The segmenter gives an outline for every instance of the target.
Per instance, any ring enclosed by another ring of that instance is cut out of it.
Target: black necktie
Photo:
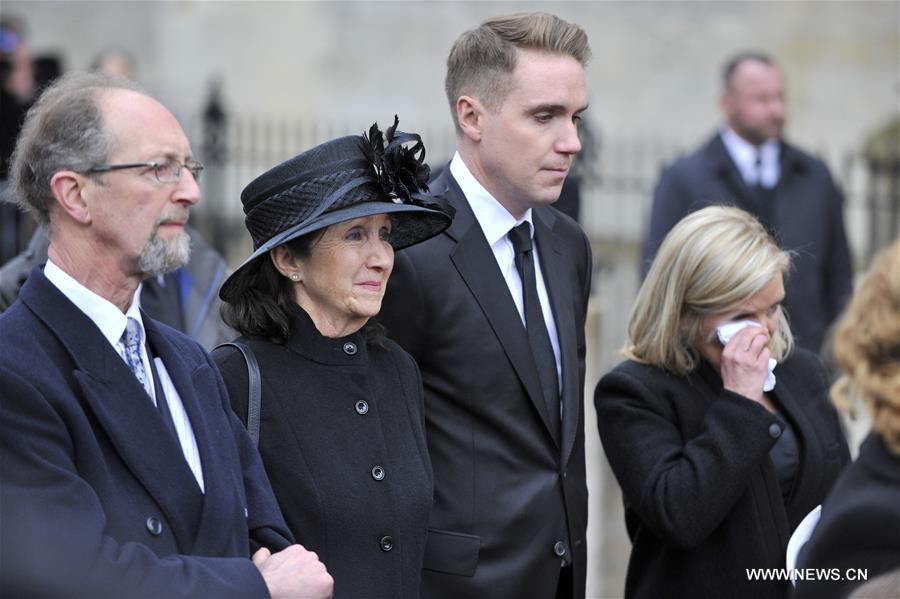
[[[763,187],[762,175],[763,169],[762,161],[760,152],[757,152],[754,163],[754,167],[755,183],[753,187],[760,189]]]
[[[756,179],[755,184],[751,187],[758,210],[753,211],[757,217],[770,234],[776,236],[777,231],[774,225],[775,201],[775,190],[763,186],[763,166],[761,156],[761,152],[757,152],[754,164],[754,171]]]
[[[526,331],[536,365],[545,401],[547,406],[553,433],[558,438],[560,431],[560,403],[556,361],[538,296],[530,230],[530,224],[526,221],[510,230],[509,234],[515,253],[515,263],[522,282]]]

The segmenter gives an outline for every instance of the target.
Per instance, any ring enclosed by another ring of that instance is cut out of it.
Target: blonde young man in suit
[[[580,144],[575,125],[588,104],[584,70],[590,51],[583,29],[543,12],[494,17],[458,39],[449,55],[446,89],[457,131],[457,154],[430,189],[456,208],[454,223],[443,234],[398,254],[380,316],[390,335],[417,359],[424,380],[428,442],[434,470],[435,493],[422,580],[424,597],[584,597],[587,503],[583,437],[584,323],[590,287],[591,257],[588,239],[574,221],[552,208]]]
[[[51,231],[47,266],[33,271],[15,303],[0,316],[0,523],[0,588],[12,596],[244,597],[330,596],[332,580],[315,555],[293,543],[251,441],[230,409],[222,379],[206,352],[188,337],[145,316],[137,307],[135,296],[143,278],[173,270],[188,261],[189,244],[185,228],[190,208],[200,199],[197,178],[203,167],[193,160],[188,140],[172,114],[133,83],[100,75],[72,74],[46,90],[25,121],[12,162],[12,194]]]

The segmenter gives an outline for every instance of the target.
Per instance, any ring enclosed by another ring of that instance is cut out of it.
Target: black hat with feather
[[[430,168],[424,161],[425,149],[419,135],[397,131],[398,119],[395,115],[394,124],[382,134],[375,122],[365,135],[343,137],[323,143],[272,168],[249,183],[241,194],[246,226],[253,240],[255,250],[223,284],[219,296],[226,301],[237,274],[272,249],[289,241],[340,222],[378,214],[388,214],[393,222],[389,242],[396,251],[438,235],[451,224],[453,208],[426,194]]]

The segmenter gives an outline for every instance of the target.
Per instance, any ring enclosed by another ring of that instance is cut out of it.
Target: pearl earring
[[[290,275],[290,279],[295,282],[297,282],[300,280],[300,276],[299,273],[295,272]]]

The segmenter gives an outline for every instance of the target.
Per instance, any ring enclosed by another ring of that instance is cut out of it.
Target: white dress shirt
[[[129,317],[135,319],[141,329],[142,337],[146,343],[146,335],[139,307],[139,295],[142,288],[139,286],[127,312],[123,314],[115,305],[88,289],[48,259],[44,271],[45,276],[55,286],[96,325],[102,334],[125,362],[125,348],[121,340]],[[184,456],[202,492],[204,489],[202,468],[196,440],[182,401],[161,359],[156,357],[154,362],[172,417]],[[151,374],[150,364],[145,342],[140,347],[141,359],[146,373]],[[156,404],[156,388],[152,385],[151,400]]]
[[[780,166],[779,162],[780,146],[777,140],[771,139],[757,147],[742,138],[730,128],[724,127],[720,132],[720,136],[729,154],[739,170],[746,184],[751,187],[760,184],[763,188],[772,189],[777,185],[780,175]],[[756,165],[757,157],[760,161],[760,166]]]
[[[450,171],[462,190],[492,250],[501,273],[508,287],[524,326],[525,322],[523,291],[522,281],[515,264],[515,254],[512,243],[508,236],[511,229],[525,221],[529,222],[532,238],[534,238],[533,210],[529,209],[521,220],[516,220],[477,180],[471,173],[457,152],[450,163]],[[533,253],[537,292],[556,361],[557,375],[561,391],[562,375],[558,334],[540,264],[538,245],[533,243]]]

